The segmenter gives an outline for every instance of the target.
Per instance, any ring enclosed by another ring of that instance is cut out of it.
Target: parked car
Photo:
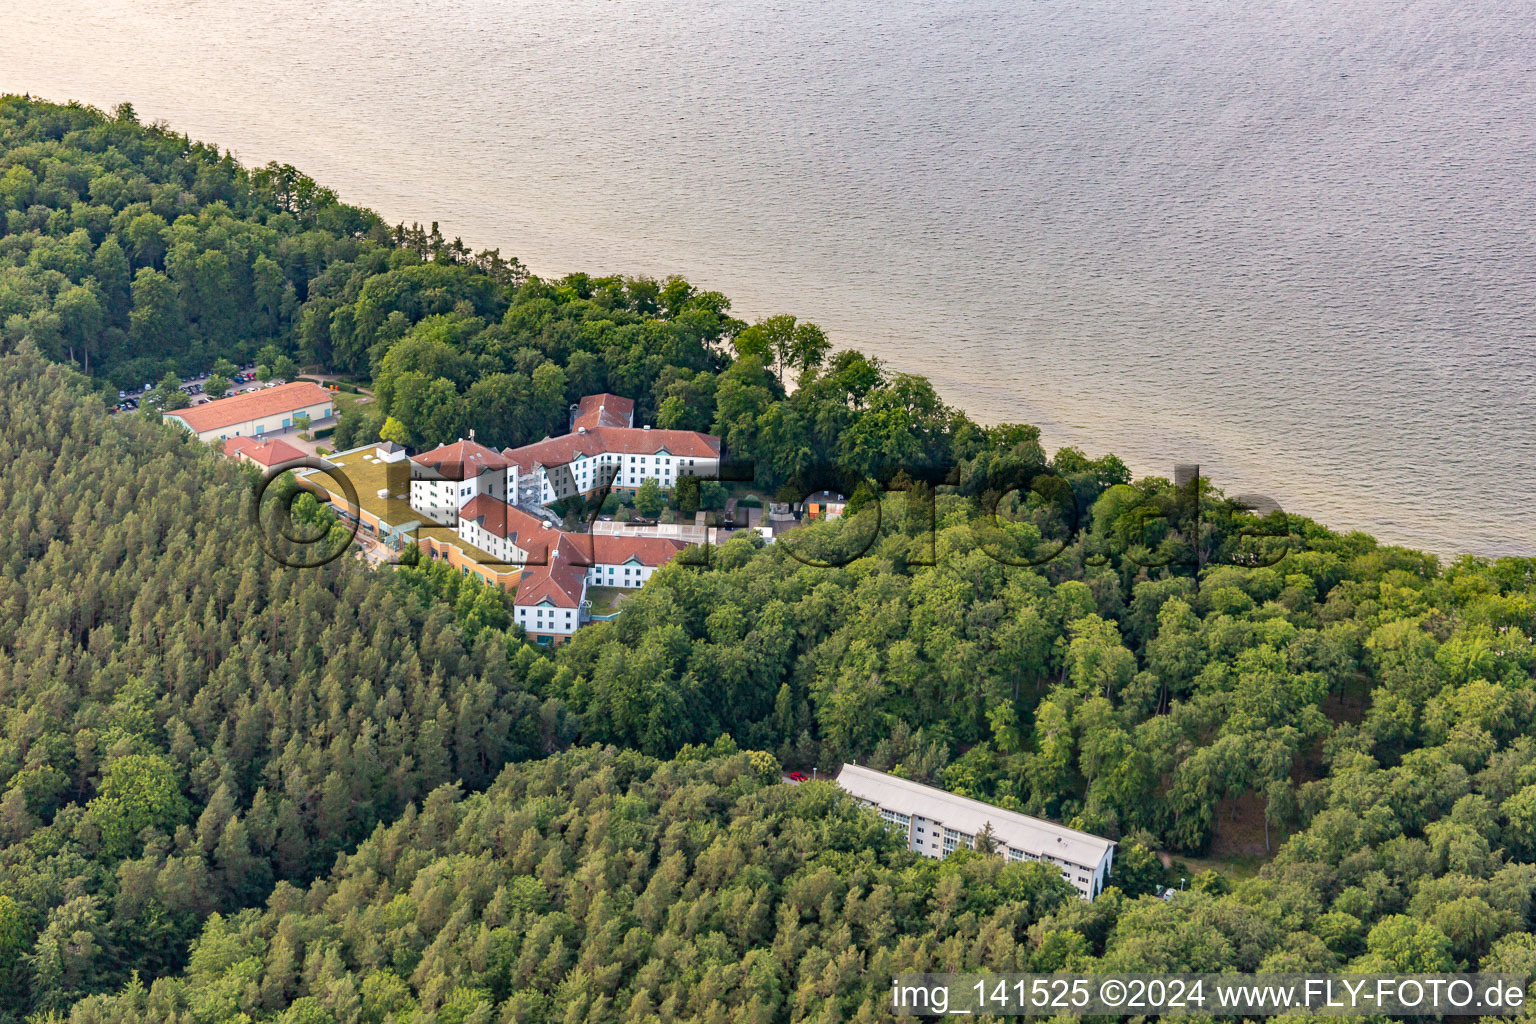
[[[794,782],[801,782],[806,781],[806,777],[803,772],[795,771],[790,774],[790,779]]]
[[[120,389],[119,394],[119,401],[121,401],[127,397],[127,392]]]

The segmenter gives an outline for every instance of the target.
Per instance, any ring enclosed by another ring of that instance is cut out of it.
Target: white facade
[[[553,634],[567,638],[579,628],[582,622],[583,605],[575,609],[561,607],[547,599],[532,606],[514,605],[514,621],[531,634]],[[583,587],[582,601],[585,602],[585,587]]]
[[[510,565],[526,565],[530,563],[529,552],[509,538],[502,537],[482,527],[478,521],[465,518],[460,518],[457,524],[457,531],[460,537],[468,543]]]
[[[293,429],[299,416],[308,417],[312,425],[329,419],[334,410],[331,396],[322,387],[306,382],[295,382],[253,392],[241,394],[163,413],[163,419],[181,425],[203,441],[222,441],[237,437],[258,437]]]
[[[457,526],[459,509],[479,494],[486,494],[499,500],[506,500],[505,479],[501,470],[484,472],[471,479],[463,481],[433,477],[421,467],[413,467],[413,477],[411,481],[410,502],[412,508],[437,523],[448,526]]]
[[[624,588],[638,588],[648,580],[658,567],[644,564],[637,557],[632,557],[621,563],[596,563],[589,567],[585,580],[587,585]]]
[[[307,416],[312,424],[328,419],[332,411],[332,405],[327,401],[299,407],[197,433],[200,440],[223,440],[237,436],[262,436],[281,432],[293,428],[298,417]],[[173,413],[165,418],[181,420]]]
[[[907,837],[909,850],[939,859],[959,848],[971,848],[990,824],[996,852],[1011,861],[1038,860],[1054,865],[1083,898],[1092,900],[1103,889],[1111,871],[1115,842],[1093,835],[852,764],[845,764],[836,782],[852,796],[878,809],[882,819]]]
[[[514,463],[507,471],[507,491],[517,503],[546,506],[577,494],[587,494],[609,487],[635,491],[648,479],[655,479],[662,490],[672,490],[679,476],[691,475],[707,479],[718,476],[719,459],[674,455],[663,448],[657,453],[640,455],[609,452],[576,455],[571,462],[552,466],[536,465],[530,473],[522,473]]]

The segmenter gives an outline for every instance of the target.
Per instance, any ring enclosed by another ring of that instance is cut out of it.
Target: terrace
[[[617,615],[619,603],[627,597],[637,592],[633,589],[596,586],[589,586],[585,594],[590,605],[589,617],[595,620],[607,620]]]

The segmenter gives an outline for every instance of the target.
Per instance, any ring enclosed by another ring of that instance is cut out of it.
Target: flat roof
[[[525,568],[522,564],[503,559],[489,553],[465,540],[454,528],[423,523],[415,532],[419,539],[430,539],[438,543],[457,547],[473,561],[486,567],[488,571],[498,574],[519,573]]]
[[[345,491],[333,480],[333,476],[344,476],[351,484],[356,493],[357,502],[362,510],[395,528],[415,522],[426,522],[422,514],[409,505],[410,463],[406,460],[386,464],[377,457],[374,444],[349,451],[324,456],[324,461],[336,468],[331,475],[322,475],[321,471],[304,472],[303,478],[342,501],[349,501]],[[385,497],[380,497],[378,492],[387,488],[390,493]]]
[[[861,766],[845,763],[836,781],[846,791],[856,797],[903,814],[915,814],[974,836],[980,835],[989,823],[998,842],[1028,853],[1046,855],[1091,868],[1097,866],[1114,846],[1115,842],[1042,819],[1029,816]]]
[[[329,391],[313,383],[298,381],[214,400],[201,405],[165,412],[164,417],[178,419],[190,429],[199,433],[244,423],[281,413],[310,407],[318,404],[331,402],[333,397]]]
[[[498,573],[515,572],[521,567],[511,565],[463,539],[454,528],[436,524],[409,504],[410,463],[405,460],[387,463],[378,458],[376,450],[380,445],[369,445],[351,451],[324,456],[324,460],[336,468],[335,475],[344,475],[353,486],[361,509],[392,528],[415,527],[410,531],[419,538],[456,546],[473,560]],[[316,471],[305,471],[302,478],[344,502],[348,501],[345,491],[329,476]],[[377,492],[387,488],[390,492],[387,497],[380,497]],[[394,474],[394,486],[390,487],[390,473]]]

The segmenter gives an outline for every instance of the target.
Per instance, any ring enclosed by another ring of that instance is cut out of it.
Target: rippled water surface
[[[1260,491],[1328,523],[1443,552],[1536,554],[1536,16],[1526,4],[1317,1],[1278,5],[1202,1],[796,0],[734,5],[652,0],[321,2],[227,0],[2,0],[0,89],[108,105],[122,101],[253,162],[288,161],[393,220],[440,220],[449,235],[517,254],[537,272],[677,273],[731,295],[741,316],[791,311],[822,323],[835,339],[932,377],[947,399],[983,419],[1039,422],[1049,444],[1118,451],[1136,470],[1168,475],[1174,462],[1194,461],[1230,491]]]

